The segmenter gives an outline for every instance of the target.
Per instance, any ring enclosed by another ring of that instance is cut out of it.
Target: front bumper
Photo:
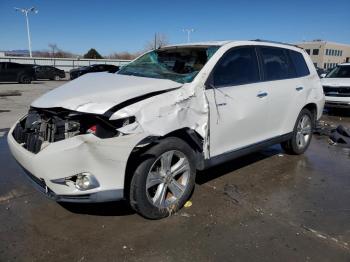
[[[126,166],[129,156],[136,145],[144,138],[143,134],[130,135],[105,139],[101,139],[91,134],[77,136],[57,142],[51,143],[36,154],[32,153],[17,143],[12,134],[17,122],[11,129],[8,135],[8,142],[11,153],[26,172],[29,179],[37,189],[56,201],[73,202],[101,202],[119,200],[124,197],[124,182]],[[51,180],[60,179],[78,174],[84,172],[88,172],[94,175],[99,182],[99,186],[95,188],[83,191],[76,188],[73,183],[56,183]]]
[[[350,97],[338,97],[326,96],[325,98],[326,100],[325,107],[334,108],[350,108]]]

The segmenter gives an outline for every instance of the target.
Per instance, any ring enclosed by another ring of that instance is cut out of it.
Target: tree
[[[162,47],[168,45],[169,43],[168,37],[163,33],[155,33],[154,38],[146,43],[145,48],[146,51],[151,50],[157,49]]]
[[[52,57],[55,57],[55,51],[59,49],[58,48],[57,44],[53,43],[49,43],[48,46],[51,50]]]
[[[91,59],[103,59],[103,57],[93,48],[91,48],[84,56],[84,58]]]

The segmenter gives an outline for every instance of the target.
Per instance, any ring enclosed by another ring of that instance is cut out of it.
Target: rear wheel
[[[282,148],[288,153],[297,155],[305,152],[309,146],[311,141],[313,129],[314,127],[314,118],[310,111],[307,109],[303,109],[300,113],[298,117],[293,131],[292,138],[289,140],[285,142],[281,143]]]
[[[55,75],[54,78],[55,81],[61,80],[60,79],[59,75]]]
[[[20,83],[25,84],[30,84],[31,82],[31,77],[27,75],[22,75],[20,78]]]
[[[189,197],[194,187],[195,175],[195,171],[193,151],[183,140],[176,138],[166,138],[143,154],[145,156],[151,156],[138,165],[134,174],[130,186],[130,203],[133,209],[145,217],[152,219],[159,219],[168,216],[177,211],[182,207]]]

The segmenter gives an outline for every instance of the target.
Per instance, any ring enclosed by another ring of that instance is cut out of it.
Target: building
[[[316,67],[327,69],[335,67],[338,64],[346,62],[350,62],[350,44],[344,44],[338,43],[319,40],[314,40],[314,41],[298,43],[296,45],[304,49],[310,56]]]

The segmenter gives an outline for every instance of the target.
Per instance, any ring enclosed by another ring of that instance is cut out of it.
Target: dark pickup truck
[[[26,84],[30,84],[32,80],[35,80],[35,71],[33,67],[33,65],[27,64],[21,64],[10,62],[0,62],[0,82],[16,82]]]

